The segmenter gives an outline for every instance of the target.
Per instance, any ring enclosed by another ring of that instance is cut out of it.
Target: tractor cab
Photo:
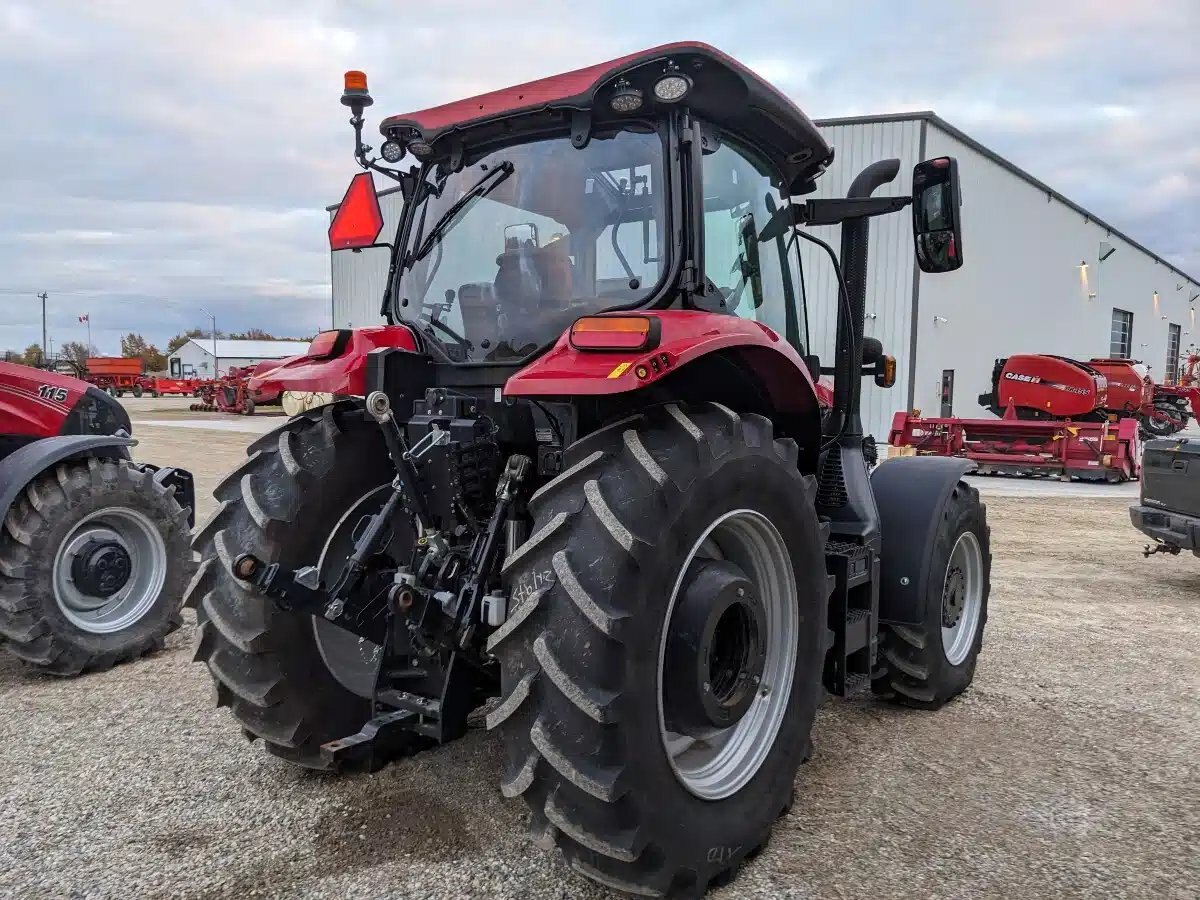
[[[457,103],[384,119],[382,159],[368,159],[360,138],[355,151],[361,165],[400,182],[407,202],[396,234],[383,236],[393,259],[383,313],[393,322],[409,324],[429,340],[435,354],[448,362],[517,363],[552,345],[577,317],[616,309],[690,308],[730,313],[767,324],[802,353],[807,343],[804,311],[799,307],[798,258],[782,235],[761,238],[762,228],[790,204],[791,194],[808,192],[833,152],[809,120],[790,101],[727,56],[700,44],[669,46]],[[330,226],[334,248],[378,246],[378,229],[347,238],[375,197],[352,190]],[[371,102],[361,73],[351,73],[343,102],[359,111]],[[414,161],[407,169],[383,166],[408,158]]]
[[[898,175],[898,160],[874,162],[855,178],[845,199],[807,199],[834,150],[789,99],[734,60],[703,44],[681,43],[383,121],[379,157],[362,141],[363,111],[373,103],[362,72],[348,72],[342,102],[351,109],[359,173],[329,226],[331,248],[389,254],[381,308],[388,325],[318,334],[307,352],[256,378],[256,386],[323,398],[254,445],[253,456],[217,488],[221,507],[195,538],[204,560],[190,590],[218,700],[276,755],[321,769],[377,768],[392,758],[461,737],[479,707],[507,747],[501,792],[527,801],[540,843],[560,848],[575,871],[616,889],[647,896],[695,896],[732,875],[788,807],[819,700],[868,687],[898,703],[936,709],[971,683],[986,615],[990,557],[985,513],[958,460],[908,458],[872,468],[859,414],[862,378],[891,387],[897,362],[863,334],[869,218],[912,209],[916,262],[924,272],[950,272],[963,264],[956,165],[947,157],[918,164],[911,196],[871,196]],[[836,278],[836,355],[825,365],[811,353],[799,241],[828,252]],[[405,204],[395,228],[386,233],[374,176],[395,181]],[[805,226],[841,224],[841,256]],[[832,398],[818,394],[819,375],[834,375]]]

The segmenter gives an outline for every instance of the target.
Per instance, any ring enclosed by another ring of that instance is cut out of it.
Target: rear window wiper
[[[516,168],[510,161],[503,161],[486,173],[470,188],[435,222],[412,258],[410,264],[424,258],[456,222],[461,213],[473,202],[484,197],[510,176]]]

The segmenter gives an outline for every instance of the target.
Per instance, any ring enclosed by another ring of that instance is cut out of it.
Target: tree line
[[[167,343],[165,352],[146,340],[142,334],[132,332],[120,337],[120,356],[128,358],[140,358],[145,372],[161,372],[167,369],[167,358],[191,339],[212,339],[212,332],[194,327],[172,337]],[[68,361],[81,370],[86,369],[86,358],[100,355],[97,348],[78,341],[70,341],[61,345],[54,358]],[[32,343],[22,352],[11,350],[4,352],[4,360],[11,362],[33,366],[42,366],[45,356],[40,343]],[[244,332],[224,332],[218,329],[215,336],[219,339],[250,340],[310,340],[311,338],[296,338],[278,337],[262,329],[252,328]]]

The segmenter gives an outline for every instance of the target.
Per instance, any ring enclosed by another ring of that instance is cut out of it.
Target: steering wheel
[[[473,343],[442,322],[433,318],[425,313],[421,313],[418,317],[418,321],[434,328],[441,332],[461,346],[468,355],[475,349]]]

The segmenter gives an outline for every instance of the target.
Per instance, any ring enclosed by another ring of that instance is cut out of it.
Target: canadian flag
[[[90,322],[90,314],[84,314],[77,317],[80,323],[86,322]]]

